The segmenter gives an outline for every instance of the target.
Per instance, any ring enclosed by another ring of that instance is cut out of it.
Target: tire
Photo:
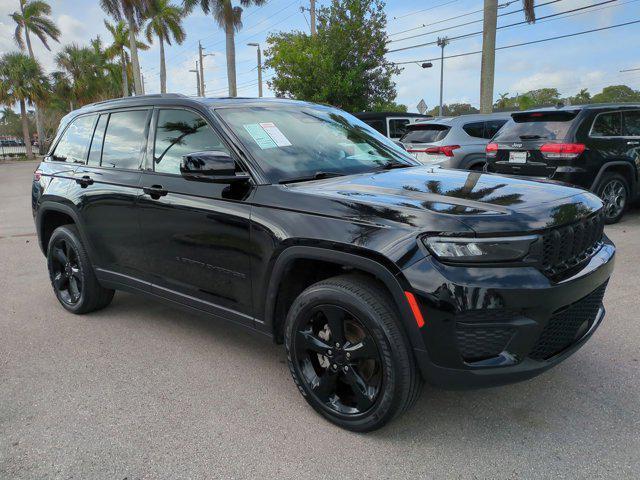
[[[605,204],[604,208],[605,212],[605,224],[611,224],[617,223],[622,218],[629,203],[630,195],[630,190],[628,182],[624,176],[614,172],[606,172],[599,182],[595,190],[596,194],[602,199]]]
[[[75,314],[84,314],[104,308],[111,303],[114,295],[114,290],[104,288],[99,284],[88,256],[79,236],[77,229],[74,225],[65,225],[55,229],[51,236],[47,249],[47,263],[51,282],[57,299],[65,309]]]
[[[474,163],[476,164],[472,164],[468,169],[468,170],[473,171],[477,171],[481,172],[485,170],[485,163]]]
[[[342,428],[359,432],[371,431],[379,428],[414,404],[421,390],[422,382],[408,342],[397,319],[398,315],[386,290],[373,280],[363,276],[350,274],[335,277],[316,283],[302,292],[293,303],[288,313],[285,328],[285,343],[289,368],[299,390],[308,403],[325,418]]]

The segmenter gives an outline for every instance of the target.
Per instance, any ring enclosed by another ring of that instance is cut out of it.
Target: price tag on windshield
[[[243,126],[245,129],[251,136],[258,146],[262,149],[276,148],[278,146],[274,140],[268,134],[260,124],[247,124]]]
[[[286,137],[274,123],[270,122],[266,122],[259,124],[278,147],[284,147],[292,145]]]

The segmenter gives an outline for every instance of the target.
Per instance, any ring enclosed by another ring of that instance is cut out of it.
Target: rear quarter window
[[[598,114],[594,120],[590,133],[590,136],[595,137],[613,137],[622,136],[622,112],[610,112],[608,113],[604,113]]]
[[[511,120],[502,127],[495,136],[494,140],[500,142],[509,142],[527,140],[552,140],[562,141],[566,140],[570,130],[576,120],[577,112],[567,111],[559,111],[557,112],[530,112],[513,114]]]
[[[408,128],[408,132],[399,140],[403,143],[431,143],[443,140],[447,135],[450,130],[449,126],[437,124],[428,124],[424,125],[413,125]]]
[[[464,124],[462,128],[469,136],[476,138],[484,138],[484,122],[475,122],[471,123]]]

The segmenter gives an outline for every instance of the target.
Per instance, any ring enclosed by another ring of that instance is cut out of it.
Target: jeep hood
[[[573,222],[598,210],[603,205],[596,196],[583,190],[550,182],[534,181],[473,171],[453,170],[427,166],[397,169],[287,185],[293,192],[338,202],[340,213],[336,212],[336,205],[332,209],[334,214],[347,218],[375,223],[398,223],[431,231],[454,231],[457,224],[461,230],[471,229],[478,234],[509,232],[527,232]]]

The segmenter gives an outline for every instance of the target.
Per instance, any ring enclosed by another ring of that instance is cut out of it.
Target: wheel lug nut
[[[349,352],[346,353],[346,358],[350,358],[351,356]]]
[[[334,370],[338,368],[337,364],[333,364],[332,367]]]
[[[349,368],[348,366],[344,366],[343,368],[344,372],[346,372],[350,369]]]
[[[336,343],[335,346],[336,348],[340,348],[340,343]]]
[[[331,356],[333,354],[332,350],[328,350],[327,353],[328,356]]]

